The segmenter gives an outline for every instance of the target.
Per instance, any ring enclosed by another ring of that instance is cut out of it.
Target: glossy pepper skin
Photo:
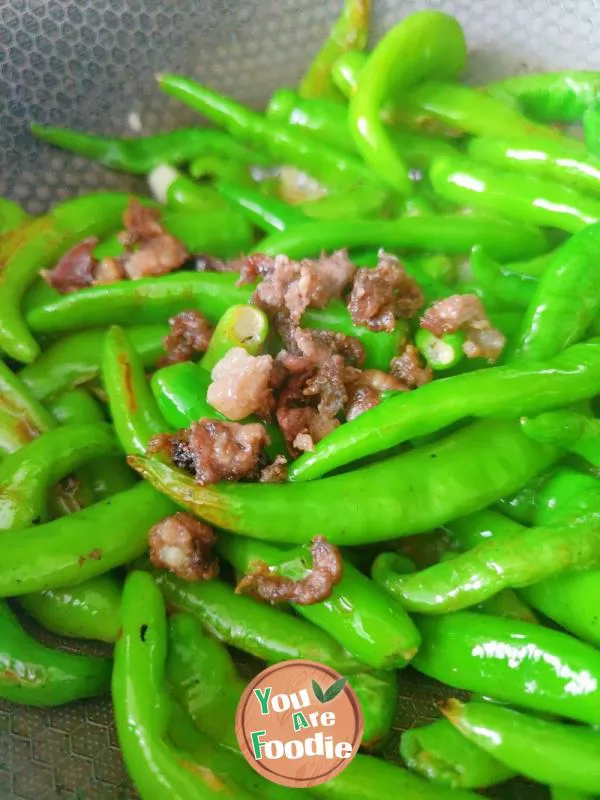
[[[204,629],[212,636],[228,645],[244,651],[264,661],[273,662],[294,659],[303,659],[319,661],[347,675],[363,671],[364,666],[347,652],[330,635],[299,618],[285,613],[269,605],[257,602],[245,596],[236,594],[231,586],[220,580],[192,583],[184,581],[167,572],[153,573],[164,595],[169,608],[190,613],[199,619]]]
[[[431,382],[414,391],[395,396],[334,431],[317,444],[312,452],[302,455],[291,465],[289,478],[293,481],[307,481],[321,476],[325,473],[363,457],[377,453],[414,438],[439,431],[463,418],[507,414],[516,415],[533,413],[529,409],[536,408],[540,411],[563,406],[579,399],[594,396],[600,375],[600,340],[591,340],[583,344],[575,345],[548,361],[529,365],[495,367]]]
[[[115,170],[144,175],[160,164],[178,165],[191,160],[198,155],[215,155],[224,156],[237,160],[254,157],[249,151],[225,133],[204,128],[183,128],[147,137],[105,137],[74,130],[34,124],[30,125],[32,133],[41,140],[91,159]]]
[[[442,157],[435,160],[430,168],[429,177],[435,192],[444,198],[459,205],[498,215],[507,219],[544,227],[557,228],[573,234],[600,220],[600,199],[590,197],[576,190],[534,175],[511,174],[463,157],[454,158]]]
[[[20,625],[5,601],[0,601],[0,697],[4,700],[36,706],[57,706],[77,700],[101,695],[108,691],[110,684],[111,662],[107,659],[52,650],[30,637]]]
[[[61,636],[100,641],[111,643],[116,641],[118,632],[118,619],[122,589],[122,584],[113,573],[107,573],[89,579],[80,584],[65,588],[51,589],[36,593],[22,596],[19,601],[22,608],[46,629]]]
[[[554,254],[541,278],[523,319],[521,331],[512,358],[516,363],[528,363],[537,360],[552,358],[566,347],[580,340],[600,307],[600,267],[597,260],[597,254],[600,243],[600,222],[585,228],[565,242]]]
[[[112,420],[118,440],[126,454],[145,453],[151,438],[162,432],[166,432],[166,425],[146,379],[143,365],[125,331],[114,325],[106,334],[102,359],[102,382],[107,395]]]
[[[19,362],[32,363],[39,354],[39,346],[29,331],[22,316],[21,305],[25,293],[41,269],[50,268],[71,247],[88,236],[102,236],[118,228],[130,198],[127,194],[113,193],[96,193],[70,200],[58,206],[38,224],[28,227],[28,234],[22,244],[6,261],[0,274],[0,350]]]
[[[201,368],[195,362],[183,362],[164,367],[156,371],[151,377],[151,387],[160,412],[170,427],[177,429],[187,428],[193,422],[204,418],[225,420],[224,416],[214,409],[208,402],[206,398],[207,391],[212,379],[209,373]]]
[[[133,572],[128,576],[124,588],[120,619],[121,635],[115,647],[115,659],[112,682],[113,701],[119,742],[129,771],[143,800],[153,800],[162,797],[180,800],[214,798],[238,798],[248,800],[254,796],[232,782],[226,787],[210,769],[210,764],[200,767],[168,743],[167,732],[170,713],[170,702],[166,691],[165,666],[167,646],[167,625],[164,601],[151,576],[142,572]]]
[[[86,330],[66,336],[51,344],[34,363],[23,368],[18,375],[36,397],[43,400],[92,380],[99,375],[102,348],[106,334],[105,330]],[[136,325],[127,329],[127,334],[145,367],[153,367],[164,352],[163,339],[168,333],[168,325]]]
[[[490,755],[483,749],[460,733],[446,720],[438,720],[432,723],[404,731],[401,736],[400,745],[400,753],[407,766],[421,775],[437,783],[445,784],[453,788],[475,789],[493,786],[514,776],[514,771]]]
[[[489,598],[506,588],[518,588],[546,580],[563,572],[597,566],[600,559],[600,509],[560,525],[519,530],[500,539],[481,543],[467,553],[409,576],[398,574],[394,569],[393,554],[381,554],[375,562],[379,569],[373,568],[379,584],[410,611],[428,614],[441,614],[466,608]]]
[[[0,455],[6,455],[14,452],[35,438],[39,433],[49,430],[55,424],[51,414],[41,405],[21,379],[4,362],[0,360]]]
[[[392,251],[415,250],[453,255],[467,254],[476,245],[482,245],[491,255],[500,260],[508,260],[538,255],[548,249],[548,243],[543,233],[530,226],[482,216],[446,216],[441,215],[387,220],[345,219],[312,222],[271,235],[254,247],[255,252],[274,256],[283,252],[291,258],[318,256],[321,251],[331,251],[345,247],[381,247]]]
[[[567,70],[558,72],[537,73],[513,76],[488,84],[485,88],[487,92],[503,100],[516,101],[526,114],[534,119],[550,122],[575,122],[581,119],[585,111],[597,98],[600,93],[600,72],[580,70],[572,71]]]
[[[412,663],[418,671],[456,688],[484,693],[493,687],[495,699],[534,710],[545,711],[578,721],[596,725],[600,715],[600,686],[599,682],[600,656],[598,651],[566,634],[541,626],[472,612],[464,611],[440,616],[420,616],[416,620],[423,636],[423,643]],[[536,688],[535,692],[530,691],[533,684]]]
[[[577,791],[596,793],[600,790],[600,733],[587,727],[570,725],[542,719],[493,703],[470,702],[465,704],[455,700],[450,700],[441,708],[444,715],[460,733],[492,756],[524,776],[542,783],[556,785]]]
[[[486,506],[512,491],[550,465],[558,456],[559,450],[542,446],[527,439],[515,422],[483,421],[461,429],[434,443],[339,476],[304,484],[221,484],[200,488],[189,475],[155,460],[130,457],[129,464],[161,491],[206,521],[224,529],[267,541],[307,544],[316,529],[335,545],[363,544],[429,530],[449,520]],[[313,526],[307,530],[304,520],[309,512]],[[367,492],[370,504],[361,502]]]
[[[386,34],[371,53],[361,73],[357,91],[350,101],[349,123],[359,151],[365,160],[378,174],[381,179],[402,195],[411,195],[411,186],[407,166],[394,148],[380,118],[382,105],[392,96],[396,99],[410,91],[413,86],[429,78],[456,78],[462,71],[466,62],[466,47],[463,31],[456,19],[438,11],[424,11],[411,14]]]
[[[0,236],[15,230],[26,223],[29,219],[29,215],[23,210],[19,204],[6,198],[0,198]]]
[[[536,417],[528,417],[521,420],[522,429],[525,433],[536,441],[551,442],[580,456],[596,467],[600,467],[600,421],[583,414],[565,409],[551,412],[547,412]]]
[[[5,459],[0,466],[0,530],[13,530],[27,527],[43,513],[47,490],[78,467],[97,457],[114,455],[118,452],[114,435],[109,425],[101,424],[71,425],[48,431]]]
[[[364,575],[345,560],[341,581],[334,586],[329,597],[321,602],[306,605],[292,604],[298,614],[327,632],[358,660],[375,669],[393,669],[405,666],[417,650],[420,642],[418,631],[401,606],[388,598]],[[311,559],[309,547],[304,547],[289,551],[249,539],[221,535],[218,544],[219,552],[241,573],[248,574],[254,561],[262,561],[268,564],[275,573],[298,580],[306,576]]]
[[[475,246],[471,254],[471,266],[474,280],[484,291],[489,293],[508,306],[522,308],[528,307],[538,286],[538,279],[528,275],[520,274],[503,267],[490,258],[483,248]]]
[[[147,548],[148,529],[161,519],[175,512],[175,507],[169,500],[156,492],[148,484],[140,483],[133,488],[93,505],[67,517],[19,531],[7,532],[0,537],[0,556],[3,566],[0,578],[0,596],[15,596],[43,590],[74,585],[126,563],[142,554]]]
[[[384,744],[390,733],[397,710],[398,700],[398,679],[396,671],[375,671],[356,674],[349,677],[349,682],[356,692],[363,714],[364,729],[361,747],[370,751],[377,750]]]
[[[366,48],[369,28],[370,8],[371,4],[370,0],[345,0],[341,14],[331,28],[328,37],[312,61],[299,86],[299,93],[303,98],[322,97],[330,97],[335,99],[339,97],[339,93],[331,76],[332,67],[335,61],[346,52],[360,52]]]
[[[291,205],[275,197],[266,196],[252,187],[229,181],[219,181],[217,188],[226,198],[237,206],[251,223],[267,233],[284,230],[290,226],[302,224],[310,220],[297,206]]]

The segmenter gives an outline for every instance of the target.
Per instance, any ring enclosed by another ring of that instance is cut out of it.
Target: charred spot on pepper
[[[140,640],[145,643],[146,639],[146,634],[148,629],[148,625],[147,624],[143,624],[140,628]]]

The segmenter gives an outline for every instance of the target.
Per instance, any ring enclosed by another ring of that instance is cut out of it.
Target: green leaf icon
[[[324,698],[322,702],[326,703],[332,700],[340,694],[344,688],[347,682],[346,678],[342,677],[334,682],[326,691],[324,694]]]
[[[317,681],[313,679],[312,682],[312,689],[314,694],[316,698],[319,702],[324,703],[325,701],[323,692],[320,686]]]

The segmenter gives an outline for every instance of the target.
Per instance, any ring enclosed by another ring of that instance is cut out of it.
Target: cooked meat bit
[[[247,258],[238,258],[226,262],[219,259],[208,254],[197,254],[194,259],[194,265],[195,271],[201,272],[205,271],[214,272],[239,272],[243,269],[245,265],[252,257]]]
[[[150,443],[148,452],[151,454],[161,452],[166,453],[177,467],[193,473],[198,484],[205,485],[226,481],[237,481],[257,475],[262,450],[270,441],[264,426],[258,423],[242,425],[237,423],[202,419],[189,427],[174,434],[162,434],[153,438]]]
[[[357,272],[348,304],[348,308],[355,324],[364,325],[374,331],[393,331],[396,325],[396,318],[412,318],[423,305],[424,297],[420,288],[412,276],[408,275],[400,263],[395,257],[382,253],[377,268],[361,268]]]
[[[167,569],[182,579],[188,581],[204,581],[214,579],[219,573],[219,561],[211,552],[216,540],[213,528],[183,512],[179,512],[162,520],[151,528],[149,534],[150,559],[153,565],[160,569]]]
[[[262,275],[263,279],[254,292],[253,299],[256,304],[271,312],[287,312],[293,321],[297,323],[307,307],[324,308],[333,298],[340,297],[353,278],[356,268],[349,260],[346,251],[339,251],[329,256],[323,256],[317,260],[292,261],[288,257],[281,255],[274,258],[255,256],[246,272],[247,277]]]
[[[262,469],[260,474],[259,481],[263,483],[281,483],[286,481],[288,476],[288,463],[286,458],[282,455],[277,455],[273,462]]]
[[[267,417],[274,404],[270,384],[270,377],[273,361],[271,355],[251,356],[243,348],[237,347],[231,349],[215,366],[212,371],[212,382],[208,388],[207,400],[213,407],[232,420],[240,420],[255,412]]]
[[[295,458],[302,452],[312,450],[315,444],[340,425],[339,420],[326,417],[319,413],[317,409],[310,406],[296,407],[280,406],[276,413],[277,422],[283,434],[290,453]]]
[[[503,349],[505,342],[503,334],[492,326],[486,314],[480,299],[473,293],[463,295],[454,295],[439,301],[429,308],[419,322],[421,326],[439,337],[446,333],[452,333],[461,329],[468,335],[463,349],[468,358],[485,357],[490,362],[496,361]]]
[[[62,294],[67,293],[90,286],[94,283],[97,262],[93,255],[94,249],[98,243],[98,238],[90,237],[77,244],[64,254],[52,270],[45,270],[41,273],[47,283]]]
[[[352,383],[358,379],[360,371],[352,367],[347,367],[342,355],[334,355],[327,360],[307,382],[303,392],[304,396],[319,396],[318,410],[321,414],[330,417],[334,417],[341,412],[348,400],[347,384]]]
[[[359,341],[353,337],[327,330],[315,330],[305,329],[292,325],[281,324],[277,328],[285,344],[287,349],[278,354],[277,359],[289,372],[298,373],[321,367],[331,356],[338,355],[342,356],[347,364],[358,367],[362,366],[365,356],[364,349]]]
[[[276,574],[265,562],[259,561],[252,564],[252,571],[239,582],[236,588],[236,593],[250,594],[272,603],[292,602],[301,605],[310,605],[326,600],[331,594],[333,587],[343,578],[343,563],[339,549],[320,536],[315,536],[311,543],[312,567],[301,580],[295,580]]]
[[[94,276],[94,285],[101,285],[108,284],[120,281],[126,278],[126,274],[120,259],[111,257],[106,257],[96,265]]]
[[[418,349],[414,345],[408,344],[400,356],[393,359],[390,368],[390,374],[397,379],[408,389],[414,389],[432,380],[433,375],[432,370],[429,366],[424,366]]]
[[[160,212],[158,209],[150,208],[141,204],[136,198],[132,198],[127,207],[124,213],[123,220],[125,231],[119,235],[119,239],[124,246],[128,247],[134,244],[138,244],[148,239],[162,235],[165,231],[160,220]]]
[[[347,421],[350,421],[379,403],[381,398],[381,392],[388,391],[407,391],[406,385],[392,375],[376,369],[370,369],[358,373],[357,379],[348,388],[348,400],[345,411]]]
[[[169,320],[170,332],[168,336],[164,338],[163,342],[167,355],[158,362],[160,366],[191,360],[194,354],[205,352],[210,342],[213,330],[202,314],[195,310],[187,310],[181,312]]]

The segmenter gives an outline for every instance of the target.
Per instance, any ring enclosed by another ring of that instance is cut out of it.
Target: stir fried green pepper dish
[[[160,73],[157,86],[198,116],[198,126],[122,139],[31,123],[39,140],[146,180],[138,194],[99,192],[72,198],[34,219],[8,198],[0,206],[0,698],[50,707],[111,692],[120,744],[132,780],[143,800],[320,796],[343,800],[466,798],[519,776],[544,785],[554,798],[600,796],[600,236],[600,72],[580,71],[512,76],[483,87],[462,84],[469,52],[459,21],[439,11],[420,11],[402,19],[368,52],[369,1],[346,0],[342,14],[298,86],[277,89],[262,112],[185,76]],[[320,662],[348,677],[365,717],[362,751],[334,780],[304,790],[279,786],[257,775],[242,758],[235,732],[235,712],[246,683],[238,672],[240,650],[259,667],[297,658]],[[437,721],[415,720],[397,744],[392,731],[401,684],[412,669],[446,685]],[[27,615],[58,636],[102,641],[115,647],[112,659],[53,649],[28,633]]]

